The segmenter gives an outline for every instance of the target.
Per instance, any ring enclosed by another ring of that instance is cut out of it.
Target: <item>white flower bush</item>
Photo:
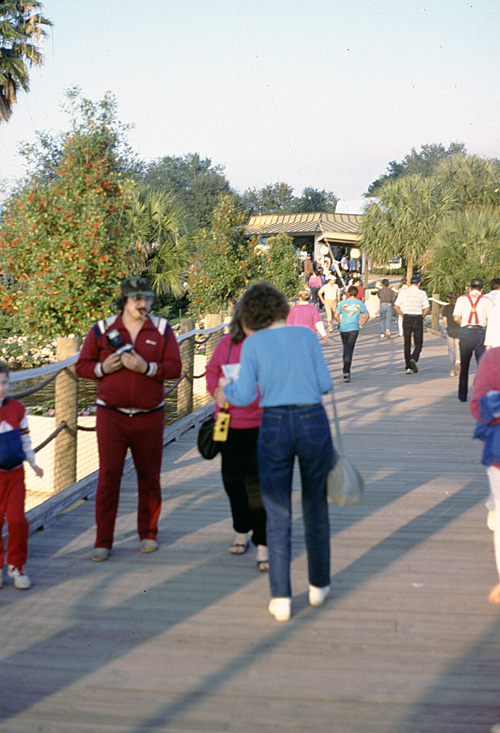
[[[43,345],[36,345],[32,343],[28,337],[17,337],[11,336],[0,341],[0,358],[7,363],[10,369],[21,369],[32,368],[55,362],[56,347],[56,343],[55,339],[44,342]]]

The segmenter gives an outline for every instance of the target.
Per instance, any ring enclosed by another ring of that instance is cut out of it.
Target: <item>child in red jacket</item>
[[[4,556],[2,533],[3,521],[7,520],[8,536],[6,557],[9,577],[13,579],[15,588],[28,589],[31,585],[29,577],[25,574],[23,569],[27,559],[29,525],[24,512],[25,496],[25,486],[23,461],[27,459],[37,476],[43,477],[43,469],[36,464],[34,451],[32,450],[25,408],[20,402],[7,396],[9,389],[9,370],[6,364],[0,361],[0,561],[0,589],[2,585],[2,575]]]

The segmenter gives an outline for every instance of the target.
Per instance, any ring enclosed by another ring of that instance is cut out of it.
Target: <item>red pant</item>
[[[11,471],[0,471],[0,571],[3,566],[4,558],[4,550],[2,536],[2,529],[5,518],[7,520],[8,534],[6,559],[8,564],[21,568],[25,565],[27,559],[29,524],[25,516],[25,490],[24,467],[21,466]]]
[[[158,523],[161,507],[161,493],[160,476],[163,445],[164,413],[163,409],[150,413],[131,417],[123,413],[98,406],[96,425],[100,465],[95,508],[97,531],[95,546],[111,549],[113,543],[114,529],[117,514],[121,481],[127,448],[131,449],[138,480],[138,532],[140,539],[155,539],[158,531]]]

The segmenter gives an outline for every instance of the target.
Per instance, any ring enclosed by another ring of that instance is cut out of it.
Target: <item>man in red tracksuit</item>
[[[158,519],[161,507],[160,471],[163,445],[164,411],[164,381],[177,378],[181,375],[181,359],[176,339],[168,320],[148,315],[155,295],[147,278],[131,277],[121,283],[121,297],[116,301],[121,313],[95,324],[87,335],[75,368],[79,377],[98,380],[96,429],[100,464],[95,507],[97,534],[92,560],[101,562],[108,558],[111,550],[118,507],[121,480],[127,448],[131,449],[138,480],[138,531],[142,552],[154,552],[157,548]]]

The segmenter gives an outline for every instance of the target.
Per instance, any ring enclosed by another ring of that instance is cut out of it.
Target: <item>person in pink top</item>
[[[257,459],[257,439],[263,410],[259,406],[260,394],[249,406],[239,407],[229,404],[230,420],[228,438],[226,442],[221,443],[221,468],[223,485],[229,500],[236,537],[228,550],[234,555],[244,555],[248,549],[250,532],[252,542],[257,548],[257,567],[262,572],[267,572],[269,568],[266,534],[266,514],[261,496]],[[233,314],[229,333],[224,336],[217,346],[206,368],[206,382],[208,390],[213,396],[217,396],[219,379],[228,376],[233,380],[237,379],[237,374],[230,375],[226,374],[228,365],[238,370],[243,342],[245,338],[238,315],[239,306],[236,304]],[[216,406],[215,417],[220,408]]]
[[[303,326],[311,329],[314,333],[318,332],[323,339],[324,343],[327,343],[327,336],[325,328],[320,315],[316,307],[309,302],[310,297],[310,293],[308,289],[304,289],[299,294],[299,302],[291,308],[288,316],[286,320],[287,325]]]

